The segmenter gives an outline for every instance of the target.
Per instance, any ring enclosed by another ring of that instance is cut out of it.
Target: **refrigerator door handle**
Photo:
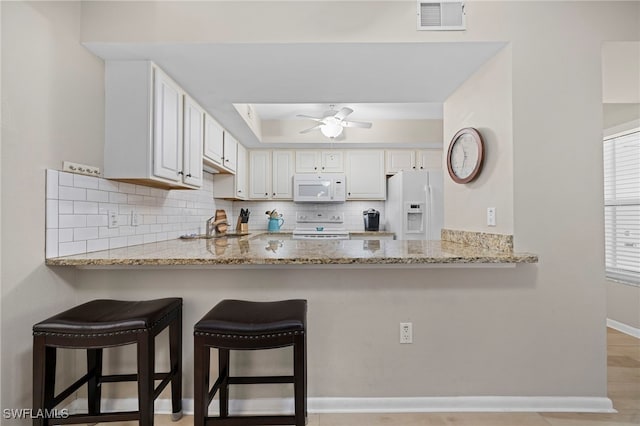
[[[425,217],[426,239],[429,240],[431,239],[431,223],[432,219],[431,216],[432,212],[433,196],[433,192],[431,186],[427,184],[427,198],[428,202],[426,208]]]

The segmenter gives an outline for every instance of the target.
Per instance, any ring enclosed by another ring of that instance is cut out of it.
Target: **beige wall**
[[[640,43],[628,41],[624,42],[618,41],[604,43],[602,47],[603,102],[608,103],[640,103]]]
[[[2,199],[3,240],[2,301],[3,407],[28,405],[30,389],[30,325],[40,317],[76,302],[102,296],[142,298],[172,294],[185,297],[185,396],[191,396],[191,324],[221,297],[256,299],[306,297],[309,301],[309,396],[442,396],[451,395],[582,396],[606,397],[605,292],[603,266],[601,142],[602,129],[601,50],[602,40],[639,40],[640,12],[637,2],[530,2],[467,2],[467,32],[415,32],[415,2],[346,2],[336,14],[335,3],[275,3],[87,2],[82,5],[82,41],[282,42],[335,41],[503,41],[511,44],[513,163],[513,231],[517,248],[538,253],[541,263],[509,269],[343,270],[169,270],[105,271],[50,269],[43,267],[44,203],[44,167],[57,167],[62,159],[102,165],[102,63],[78,46],[79,6],[3,3],[3,64],[13,60],[16,72],[2,76],[3,104],[9,111],[10,128],[3,128]],[[474,230],[478,228],[477,211],[486,211],[485,199],[464,204],[470,215],[457,221],[458,226]],[[397,332],[399,321],[414,322],[414,345],[399,345]],[[21,168],[18,159],[32,160]],[[487,97],[486,108],[492,108],[493,99]]]
[[[78,296],[74,286],[76,270],[53,270],[44,266],[45,168],[60,168],[63,159],[102,166],[103,128],[103,63],[79,44],[80,18],[80,4],[2,2],[2,82],[2,241],[2,305],[1,318],[2,396],[1,407],[6,408],[27,408],[31,403],[31,326],[47,316],[75,304]],[[68,356],[62,366],[73,361]]]
[[[444,228],[507,234],[513,234],[513,164],[512,93],[512,60],[511,47],[507,46],[481,68],[449,97],[444,104],[444,144],[443,167],[446,171],[446,153],[452,138],[458,130],[468,127],[475,127],[483,137],[486,153],[483,168],[478,178],[467,184],[458,184],[449,178],[445,179],[445,223]],[[487,226],[487,207],[496,207],[496,227]]]

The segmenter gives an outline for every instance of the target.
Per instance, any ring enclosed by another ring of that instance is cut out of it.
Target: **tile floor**
[[[308,426],[640,426],[640,340],[608,328],[608,393],[618,413],[608,414],[564,413],[409,413],[387,414],[309,414]],[[193,416],[185,416],[180,422],[172,423],[169,416],[159,414],[156,418],[156,426],[188,426],[193,424]],[[126,422],[127,426],[137,424]]]

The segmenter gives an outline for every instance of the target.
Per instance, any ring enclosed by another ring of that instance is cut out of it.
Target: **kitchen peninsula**
[[[158,266],[237,266],[306,265],[344,265],[389,266],[394,265],[427,267],[437,265],[462,266],[475,266],[486,265],[501,266],[522,263],[537,263],[537,255],[525,253],[514,253],[510,250],[480,246],[451,241],[399,240],[381,240],[377,239],[321,241],[291,240],[290,234],[264,232],[237,238],[211,238],[179,239],[70,256],[47,259],[47,265],[54,266],[97,267]]]

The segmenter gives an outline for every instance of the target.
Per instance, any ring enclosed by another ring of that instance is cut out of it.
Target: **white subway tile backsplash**
[[[120,183],[119,184],[119,191],[120,193],[131,194],[135,194],[136,192],[136,185],[122,182]]]
[[[109,193],[106,191],[90,189],[88,189],[86,194],[87,200],[87,201],[102,202],[108,202],[109,200]]]
[[[150,187],[140,186],[142,185],[136,185],[135,191],[136,189],[136,194],[150,196]]]
[[[55,170],[51,170],[47,169],[46,172],[46,195],[47,199],[58,199],[58,189],[59,185],[58,180],[58,176],[59,172]],[[57,251],[57,244],[56,246],[56,253]]]
[[[74,205],[73,210],[74,214],[98,214],[98,203],[96,202],[78,201],[74,201]]]
[[[127,237],[127,246],[137,245],[144,244],[144,240],[143,235],[132,235]]]
[[[59,228],[75,228],[86,227],[86,215],[77,215],[59,215]]]
[[[82,201],[86,200],[86,189],[69,187],[63,186],[59,186],[59,200],[77,200]]]
[[[104,227],[108,226],[108,217],[107,215],[103,215],[97,214],[99,215],[87,215],[87,226],[90,227]]]
[[[83,188],[98,189],[99,186],[98,179],[91,176],[82,175],[78,174],[73,174],[73,186],[76,187]]]
[[[143,236],[143,240],[144,244],[156,242],[157,240],[156,234],[144,234]]]
[[[129,204],[142,204],[144,197],[141,195],[137,195],[129,194],[127,198],[128,205]]]
[[[127,202],[127,194],[122,193],[110,192],[109,195],[109,203],[116,204],[126,204]]]
[[[112,249],[119,248],[127,246],[127,237],[114,237],[109,239],[109,249]]]
[[[118,182],[112,181],[105,179],[98,179],[98,188],[103,191],[116,192],[118,191]]]
[[[73,242],[63,242],[59,243],[59,251],[58,255],[61,256],[74,255],[72,254],[85,253],[86,251],[86,241],[75,241]]]
[[[73,214],[73,201],[61,200],[59,200],[58,205],[58,210],[59,214]]]
[[[47,258],[56,257],[58,256],[58,247],[59,243],[58,238],[58,229],[46,229],[46,236],[45,255]]]
[[[46,229],[57,229],[59,226],[58,222],[59,210],[59,201],[56,199],[47,199],[46,202]]]
[[[99,251],[104,250],[108,250],[109,248],[109,239],[103,239],[87,240],[87,252]]]
[[[202,189],[193,191],[177,190],[172,191],[113,181],[96,177],[76,175],[49,169],[46,174],[47,179],[46,198],[54,202],[47,202],[47,232],[46,257],[55,257],[123,247],[177,238],[184,234],[198,232],[202,233],[207,219],[214,215],[217,206],[226,210],[230,221],[234,222],[233,203],[225,200],[213,200],[213,176],[206,172]],[[235,204],[237,209],[249,206],[253,213],[250,223],[251,229],[266,229],[267,221],[263,211],[276,208],[286,216],[285,230],[294,227],[296,206],[289,202],[249,202]],[[108,211],[118,211],[119,227],[108,228]],[[131,226],[131,211],[139,215],[139,226]],[[57,215],[57,224],[53,219]]]
[[[58,232],[58,241],[61,242],[69,242],[73,241],[73,233],[74,229],[72,228],[69,228],[65,229],[59,229]]]
[[[84,240],[97,239],[99,236],[98,227],[87,227],[83,228],[74,228],[74,241],[80,241]]]
[[[66,186],[73,187],[73,174],[65,172],[59,172],[59,174],[58,181],[60,186]]]

